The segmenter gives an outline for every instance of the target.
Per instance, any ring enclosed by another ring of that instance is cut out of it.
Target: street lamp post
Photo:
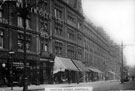
[[[27,63],[26,50],[26,19],[28,19],[29,11],[26,5],[26,0],[21,0],[23,1],[22,5],[23,3],[23,6],[19,6],[18,11],[20,17],[22,17],[23,22],[23,26],[24,30],[23,28],[24,32],[24,36],[23,34],[24,39],[23,43],[24,57],[24,73],[23,82],[24,80],[23,85],[23,91],[27,91],[28,87],[28,83],[27,72]]]
[[[11,59],[10,66],[10,76],[11,80],[10,78],[11,82],[10,84],[11,86],[11,90],[13,90],[13,64],[12,57],[15,52],[13,51],[9,51],[10,61]]]
[[[29,17],[30,11],[32,7],[36,7],[40,5],[41,4],[45,3],[45,1],[44,0],[39,2],[36,4],[35,4],[28,6],[26,2],[28,0],[22,0],[22,5],[23,3],[22,7],[21,4],[18,8],[17,12],[18,12],[20,17],[22,17],[23,21],[24,34],[23,38],[24,36],[24,43],[23,41],[24,45],[24,50],[23,48],[24,52],[24,78],[23,91],[27,91],[28,87],[28,83],[27,72],[27,61],[26,52],[27,54],[26,49],[26,19],[30,18]]]
[[[122,59],[121,62],[121,83],[123,83],[123,43],[122,41],[121,48],[121,55]]]
[[[26,20],[28,17],[28,11],[26,7],[26,2],[27,1],[23,0],[23,6],[20,10],[21,13],[20,14],[23,20],[24,36],[23,34],[24,38],[24,43],[23,41],[24,45],[24,80],[23,87],[23,91],[27,91],[28,87],[28,83],[27,72],[27,67],[26,63],[27,65],[26,61],[27,63],[26,52]]]

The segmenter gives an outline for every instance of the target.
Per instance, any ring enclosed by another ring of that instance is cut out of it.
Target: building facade
[[[35,84],[44,83],[44,81],[50,83],[52,79],[51,78],[50,76],[52,71],[52,64],[53,56],[51,53],[50,41],[51,37],[49,37],[51,33],[50,28],[51,24],[50,23],[50,1],[46,2],[45,1],[37,7],[32,7],[30,11],[29,17],[26,21],[26,48],[27,54],[26,52],[27,66],[27,74],[30,84]],[[18,0],[17,2],[15,1],[3,1],[3,3],[1,3],[1,8],[0,12],[1,18],[0,16],[1,22],[0,21],[1,25],[0,24],[1,30],[1,47],[0,52],[1,58],[0,64],[1,62],[1,72],[3,72],[0,78],[1,78],[1,82],[8,83],[10,83],[11,78],[11,74],[14,76],[13,81],[15,81],[19,82],[22,80],[24,71],[24,53],[23,49],[24,41],[24,31],[23,20],[19,13],[16,14],[17,10],[17,8],[21,7],[22,3],[22,0]],[[31,0],[33,1],[28,0],[26,3],[28,4],[26,5],[38,4],[38,0]],[[10,52],[14,52],[11,55]],[[3,76],[4,78],[6,80],[3,80]]]
[[[108,38],[109,37],[104,37],[105,35],[102,29],[94,27],[91,23],[87,21],[83,15],[81,0],[27,0],[26,4],[31,7],[29,11],[30,13],[26,21],[26,43],[27,55],[26,53],[27,59],[27,74],[30,84],[39,84],[52,83],[54,79],[53,69],[55,57],[59,57],[67,59],[78,60],[85,64],[87,68],[91,66],[101,70],[101,73],[105,73],[104,76],[106,76],[108,71],[114,71],[117,75],[119,72],[119,67],[121,63],[119,61],[121,56],[115,55],[121,53],[115,49],[111,47],[112,43]],[[13,75],[13,82],[21,82],[23,77],[24,69],[24,31],[23,20],[18,12],[18,8],[22,6],[22,0],[10,1],[6,0],[0,3],[1,8],[0,9],[0,84],[5,83],[10,83]],[[76,71],[72,71],[72,82],[77,82],[76,75],[81,73],[80,78],[83,78],[82,72],[77,73]],[[95,74],[96,76],[99,74]]]
[[[29,0],[25,3],[28,5],[38,5],[31,8],[28,20],[27,18],[26,21],[26,38],[27,60],[27,67],[28,65],[27,73],[31,84],[46,83],[51,83],[53,79],[53,73],[52,75],[53,68],[54,56],[52,55],[73,59],[83,60],[83,43],[82,45],[83,39],[82,33],[83,25],[83,20],[84,18],[81,11],[80,12],[81,4],[80,0],[73,0],[71,3],[71,0],[46,0],[39,4],[40,0]],[[14,1],[7,1],[9,0],[1,2],[1,8],[0,13],[1,21],[1,26],[0,24],[1,30],[1,59],[0,57],[1,61],[0,60],[1,66],[1,72],[3,72],[0,78],[1,78],[1,83],[4,82],[9,81],[7,82],[8,84],[11,79],[11,77],[7,77],[11,75],[11,74],[18,77],[15,77],[17,81],[20,81],[23,77],[23,71],[24,67],[23,60],[23,52],[24,32],[23,20],[21,16],[17,13],[16,15],[17,8],[21,7],[22,3],[22,0]],[[3,77],[7,80],[5,81],[4,79],[3,81]],[[10,52],[14,52],[11,55]],[[13,65],[13,68],[9,67]]]
[[[83,28],[84,36],[84,54],[85,58],[84,60],[87,67],[90,67],[91,66],[96,68],[103,72],[102,76],[100,77],[94,78],[97,79],[109,79],[108,71],[109,73],[109,71],[113,71],[118,79],[119,77],[120,79],[120,75],[121,59],[122,61],[121,57],[121,53],[120,46],[116,45],[107,35],[102,28],[98,27],[96,27],[88,20],[90,19],[88,19],[84,21],[84,30]],[[91,75],[94,75],[92,73],[89,78],[89,80],[95,79],[91,77],[93,76]],[[112,75],[114,75],[113,73]]]
[[[53,36],[52,45],[52,51],[55,56],[62,57],[62,58],[78,60],[83,61],[84,57],[83,44],[83,22],[84,18],[82,12],[80,11],[81,3],[80,5],[80,0],[53,0],[52,5],[52,13],[53,17],[52,22],[52,34],[53,32],[52,38]],[[72,82],[76,82],[76,71],[71,71],[72,75],[73,74],[71,78],[72,78]]]

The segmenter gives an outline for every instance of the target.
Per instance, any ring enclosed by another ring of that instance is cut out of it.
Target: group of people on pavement
[[[67,83],[67,81],[70,85],[71,81],[71,72],[69,71],[63,72],[61,71],[55,74],[54,75],[54,82],[57,83]]]

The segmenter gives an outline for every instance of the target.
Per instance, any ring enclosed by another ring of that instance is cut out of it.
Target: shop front
[[[22,86],[23,82],[24,74],[24,66],[23,53],[17,53],[12,57],[13,58],[9,60],[11,61],[10,63],[11,67],[10,72],[11,70],[10,74],[11,74],[10,76],[12,77],[10,77],[14,84],[16,84]],[[31,54],[27,54],[27,58],[26,65],[27,70],[26,74],[27,73],[28,82],[29,86],[31,84],[39,84],[39,75],[38,77],[39,73],[39,57],[36,55]]]
[[[112,71],[108,71],[108,80],[113,80],[117,77],[115,77],[115,73]]]
[[[73,63],[77,68],[79,71],[78,78],[78,82],[86,82],[87,77],[86,79],[87,76],[86,73],[88,70],[82,62],[78,60],[75,60],[71,59]]]
[[[52,54],[48,52],[41,52],[40,59],[40,66],[39,69],[40,67],[39,73],[40,74],[39,77],[40,75],[39,79],[40,77],[39,81],[40,79],[40,84],[52,84],[53,82],[53,72],[54,58],[55,56]]]
[[[40,58],[40,84],[49,84],[53,83],[53,76],[52,72],[53,66],[53,59],[50,59]]]
[[[89,81],[98,81],[102,79],[103,78],[102,75],[103,77],[103,72],[94,67],[87,67],[88,71],[89,69],[88,75],[89,79],[88,77]]]
[[[78,75],[77,74],[79,71],[76,67],[71,60],[71,59],[59,57],[55,57],[53,69],[54,81],[54,83],[70,83],[68,84],[77,82],[77,77]]]

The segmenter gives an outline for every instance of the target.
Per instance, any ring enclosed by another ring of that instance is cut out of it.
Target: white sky
[[[100,26],[104,28],[104,29],[116,43],[121,44],[122,40],[123,42],[123,44],[127,45],[124,48],[124,55],[126,55],[126,60],[127,65],[131,66],[135,66],[135,4],[135,0],[82,0],[82,3],[83,11],[88,18],[97,26]],[[134,45],[132,45],[133,43]]]

